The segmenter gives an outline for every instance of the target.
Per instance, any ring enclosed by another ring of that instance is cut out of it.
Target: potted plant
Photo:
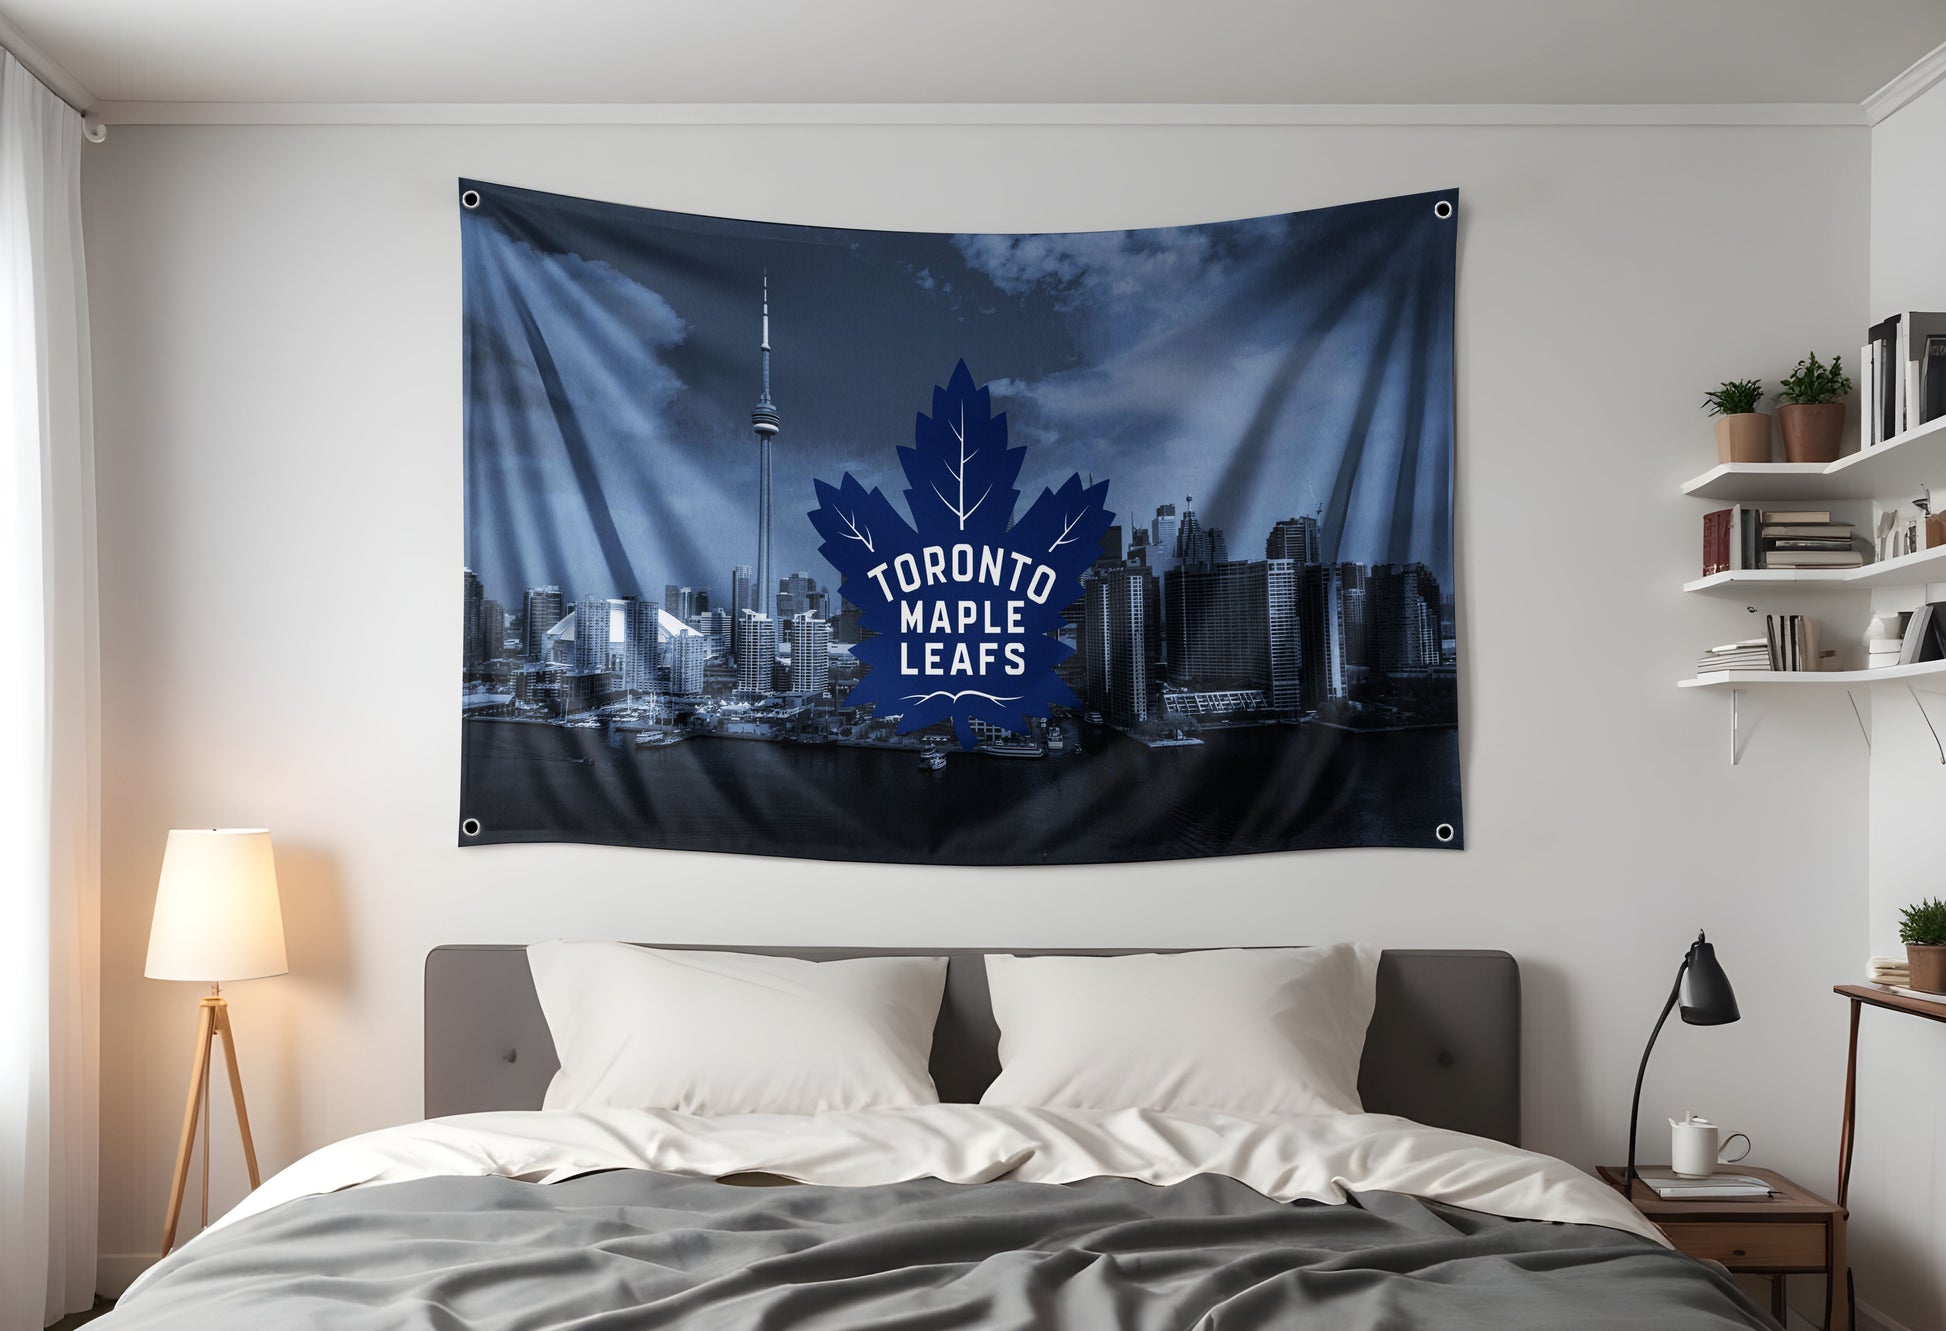
[[[1838,459],[1846,412],[1842,398],[1853,389],[1853,382],[1842,370],[1842,357],[1834,357],[1827,366],[1813,353],[1798,362],[1794,370],[1780,381],[1778,413],[1787,461],[1795,463],[1828,463]]]
[[[1946,902],[1934,897],[1903,909],[1899,935],[1906,948],[1910,984],[1913,989],[1930,993],[1946,993]]]
[[[1755,410],[1764,395],[1760,380],[1753,380],[1725,381],[1719,389],[1706,393],[1705,406],[1709,414],[1717,418],[1714,425],[1720,463],[1739,462],[1769,462],[1771,457],[1771,416]]]

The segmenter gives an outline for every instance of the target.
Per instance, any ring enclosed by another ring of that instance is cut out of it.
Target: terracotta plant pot
[[[1771,459],[1771,416],[1766,413],[1751,412],[1720,416],[1714,421],[1719,463],[1768,463]]]
[[[1946,993],[1946,945],[1928,945],[1906,944],[1911,989],[1929,993]]]
[[[1847,407],[1841,402],[1814,404],[1785,404],[1777,409],[1783,436],[1786,460],[1793,463],[1829,463],[1838,459]]]

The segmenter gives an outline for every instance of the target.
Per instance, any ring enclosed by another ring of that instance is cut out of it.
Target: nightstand
[[[1788,1274],[1811,1273],[1827,1275],[1826,1331],[1851,1331],[1847,1303],[1842,1290],[1847,1264],[1845,1229],[1846,1211],[1774,1171],[1738,1164],[1727,1171],[1763,1178],[1779,1194],[1766,1199],[1665,1201],[1638,1180],[1628,1197],[1632,1204],[1664,1233],[1674,1247],[1686,1254],[1715,1261],[1734,1272],[1762,1275],[1771,1279],[1771,1312],[1781,1324],[1785,1321],[1785,1282]],[[1620,1166],[1601,1166],[1597,1172],[1605,1182],[1618,1187],[1624,1171]]]

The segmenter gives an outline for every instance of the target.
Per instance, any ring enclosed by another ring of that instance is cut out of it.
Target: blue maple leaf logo
[[[1105,508],[1108,481],[1087,486],[1074,474],[1057,490],[1045,490],[1016,522],[1017,480],[1028,450],[1008,447],[1005,414],[993,415],[989,389],[976,384],[962,359],[945,386],[933,389],[932,415],[917,415],[913,446],[899,448],[909,523],[876,487],[868,490],[848,472],[837,486],[815,481],[820,507],[808,515],[822,538],[821,552],[841,575],[841,593],[873,635],[852,649],[867,670],[847,702],[872,704],[880,715],[898,714],[901,735],[950,719],[962,748],[974,748],[973,719],[1025,733],[1032,718],[1078,701],[1053,668],[1075,649],[1055,636],[1063,625],[1062,612],[1081,592],[1080,576],[1099,556],[1100,541],[1115,516]]]

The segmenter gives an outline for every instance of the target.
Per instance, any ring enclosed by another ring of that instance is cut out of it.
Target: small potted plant
[[[1906,947],[1910,984],[1913,989],[1930,993],[1946,993],[1946,902],[1934,897],[1903,909],[1899,935]]]
[[[1834,357],[1827,366],[1813,353],[1798,362],[1794,370],[1780,381],[1778,413],[1787,461],[1795,463],[1828,463],[1838,459],[1846,412],[1842,398],[1852,390],[1853,382],[1842,370],[1842,357]]]
[[[1716,418],[1714,427],[1720,463],[1770,462],[1771,457],[1771,416],[1756,410],[1764,394],[1760,380],[1725,381],[1719,389],[1706,393],[1704,406]]]

